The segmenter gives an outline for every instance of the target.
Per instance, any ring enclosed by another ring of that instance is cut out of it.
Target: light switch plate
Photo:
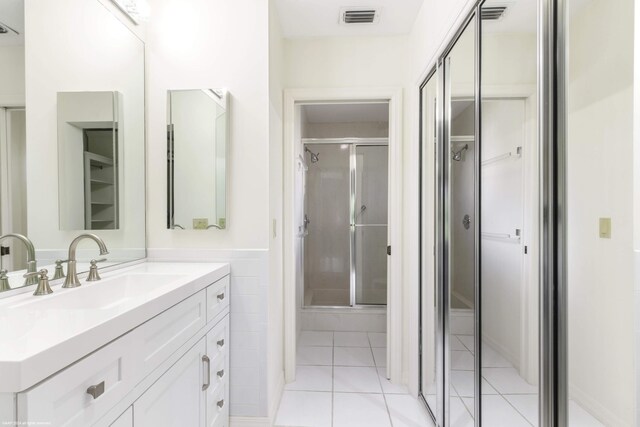
[[[206,218],[194,218],[193,221],[193,229],[207,229],[208,225],[208,219]]]
[[[605,238],[610,239],[611,237],[611,218],[600,218],[599,221],[599,234],[600,238]]]

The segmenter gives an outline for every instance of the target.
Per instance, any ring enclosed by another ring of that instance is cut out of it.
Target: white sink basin
[[[157,315],[179,302],[193,295],[228,274],[230,270],[228,264],[198,263],[146,262],[117,270],[104,272],[100,281],[90,282],[82,281],[81,287],[62,289],[60,284],[52,285],[53,293],[45,296],[33,296],[31,291],[0,300],[0,393],[23,391]]]
[[[145,273],[130,273],[96,282],[83,283],[80,287],[68,289],[59,289],[47,296],[40,296],[7,306],[8,309],[33,310],[106,310],[115,308],[139,296],[147,296],[154,291],[160,290],[166,285],[186,277],[182,275],[153,274]]]

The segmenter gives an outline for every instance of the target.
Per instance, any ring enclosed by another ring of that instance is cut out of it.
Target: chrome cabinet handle
[[[224,300],[225,297],[225,293],[223,292],[217,295],[217,299],[221,301]]]
[[[217,372],[217,376],[220,378],[223,378],[225,373],[224,369],[222,370],[221,370]]]
[[[205,379],[206,379],[202,386],[202,390],[204,391],[208,389],[210,385],[210,360],[208,356],[207,355],[203,355],[202,357],[204,373]]]
[[[98,384],[90,386],[86,391],[87,393],[93,397],[93,399],[97,399],[99,397],[104,393],[105,387],[105,382],[103,381]]]
[[[217,402],[217,406],[221,409],[223,408],[224,404],[224,399],[221,400]]]
[[[219,340],[218,339],[217,344],[218,346],[223,347],[225,343],[225,340],[223,339]]]

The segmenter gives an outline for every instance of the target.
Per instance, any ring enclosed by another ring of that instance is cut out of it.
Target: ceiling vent
[[[15,35],[19,35],[19,33],[15,30],[9,26],[1,22],[0,23],[0,35],[6,35],[4,34]]]
[[[342,9],[340,16],[340,22],[344,24],[375,24],[378,20],[379,14],[375,9],[371,8],[364,9]]]
[[[507,8],[506,6],[490,6],[488,7],[482,7],[481,12],[481,16],[482,20],[487,20],[494,21],[498,20],[502,18]]]

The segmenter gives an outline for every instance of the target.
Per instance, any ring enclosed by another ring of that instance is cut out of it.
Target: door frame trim
[[[403,145],[402,114],[402,88],[330,88],[286,89],[284,93],[284,153],[283,174],[284,268],[283,306],[284,316],[284,360],[285,382],[295,381],[297,329],[297,305],[295,251],[295,220],[294,189],[296,152],[295,147],[296,104],[308,102],[328,103],[335,102],[361,102],[381,101],[389,103],[389,193],[388,241],[393,248],[393,256],[389,257],[387,295],[387,377],[394,383],[406,382],[409,375],[406,371],[409,367],[403,363],[403,350],[409,343],[403,342],[402,238],[402,149]]]

